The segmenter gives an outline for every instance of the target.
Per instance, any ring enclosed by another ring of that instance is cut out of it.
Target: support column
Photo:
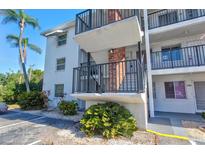
[[[88,52],[87,59],[88,71],[88,73],[87,76],[88,74],[87,79],[87,91],[89,94],[90,90],[90,52]]]
[[[141,60],[142,56],[141,46],[141,42],[138,42],[138,46],[139,58],[139,62],[142,63],[142,58]]]
[[[149,102],[149,107],[150,117],[154,117],[154,107],[153,92],[152,81],[151,66],[150,50],[149,34],[148,31],[148,18],[147,9],[144,9],[144,30],[146,50],[147,67],[147,72],[148,86]]]

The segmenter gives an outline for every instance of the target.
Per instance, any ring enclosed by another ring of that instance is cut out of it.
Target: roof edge
[[[55,27],[44,31],[40,33],[41,35],[46,37],[50,35],[48,34],[52,34],[51,33],[59,30],[63,30],[67,28],[69,28],[75,26],[75,22],[76,21],[72,20],[68,22],[66,22],[64,23]]]

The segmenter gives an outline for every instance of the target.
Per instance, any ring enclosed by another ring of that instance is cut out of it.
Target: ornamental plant
[[[21,109],[26,110],[37,110],[44,109],[48,107],[48,99],[47,95],[43,92],[33,91],[29,92],[25,92],[21,94],[18,98],[18,103],[21,108]]]
[[[80,120],[81,126],[81,131],[85,132],[86,135],[91,136],[97,135],[101,135],[105,138],[109,139],[110,138],[119,137],[117,136],[131,137],[136,129],[137,131],[136,121],[134,117],[132,115],[127,109],[120,105],[115,103],[107,102],[109,103],[93,105],[88,108],[85,112],[82,119]]]
[[[60,111],[65,115],[76,115],[77,113],[78,108],[78,104],[73,100],[74,101],[68,101],[62,100],[58,105]]]

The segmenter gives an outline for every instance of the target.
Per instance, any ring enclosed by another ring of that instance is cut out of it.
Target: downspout
[[[154,107],[153,92],[152,81],[151,66],[150,48],[149,34],[148,31],[148,18],[147,9],[144,9],[144,26],[145,42],[146,55],[147,61],[147,72],[148,86],[149,104],[149,109],[150,117],[154,117]]]

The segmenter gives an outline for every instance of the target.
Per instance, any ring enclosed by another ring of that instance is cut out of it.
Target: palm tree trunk
[[[27,92],[30,92],[30,90],[28,78],[26,70],[26,68],[24,60],[24,56],[22,48],[22,36],[24,28],[24,20],[22,20],[20,24],[20,29],[19,42],[19,46],[20,60],[22,67],[24,78]]]

